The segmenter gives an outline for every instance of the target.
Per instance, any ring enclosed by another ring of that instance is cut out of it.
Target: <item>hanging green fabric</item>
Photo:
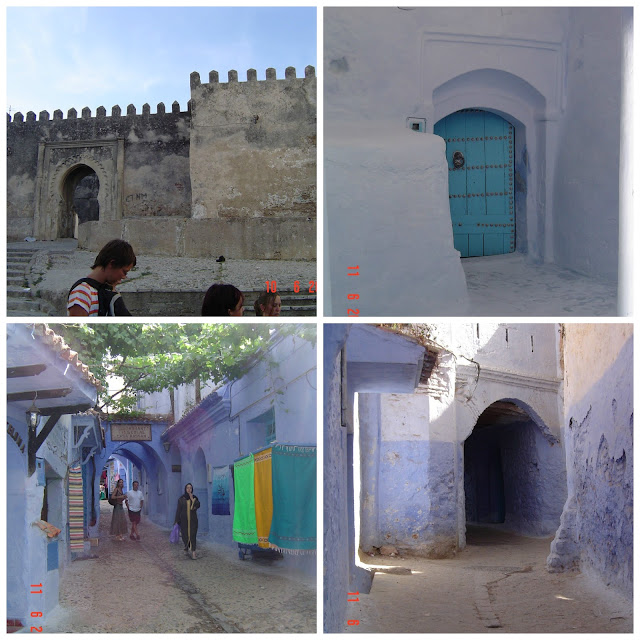
[[[278,444],[272,447],[273,514],[269,542],[285,553],[296,554],[314,553],[316,548],[316,447],[310,447]]]
[[[254,455],[250,455],[234,463],[234,507],[233,530],[233,540],[245,544],[257,544],[258,540],[255,511],[254,480]]]

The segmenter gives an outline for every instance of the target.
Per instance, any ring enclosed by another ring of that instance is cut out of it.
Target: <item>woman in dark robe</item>
[[[175,519],[175,523],[180,525],[182,537],[185,546],[184,549],[187,553],[191,552],[192,559],[196,560],[196,539],[198,524],[197,509],[201,506],[197,497],[193,495],[193,488],[191,484],[187,483],[184,493],[179,499]]]
[[[116,484],[114,491],[111,496],[111,500],[115,501],[111,524],[110,533],[111,535],[115,535],[117,540],[122,541],[128,532],[128,527],[123,506],[123,502],[126,497],[123,492],[123,480],[119,479]]]

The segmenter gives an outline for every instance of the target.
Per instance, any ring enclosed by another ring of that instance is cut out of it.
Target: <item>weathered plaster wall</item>
[[[258,81],[255,69],[247,72],[247,82],[238,82],[238,73],[230,70],[228,83],[218,83],[218,73],[211,71],[208,83],[201,84],[198,72],[191,75],[191,103],[193,107],[191,153],[192,219],[207,221],[206,227],[211,229],[210,238],[225,256],[248,257],[257,252],[268,259],[314,259],[316,239],[316,80],[314,67],[306,67],[304,78],[296,78],[296,70],[288,67],[285,79],[276,79],[274,69],[267,70],[267,80]],[[187,239],[199,247],[198,232],[195,228]]]
[[[256,71],[246,82],[238,82],[237,72],[229,71],[229,83],[219,83],[216,71],[208,83],[201,84],[199,74],[193,72],[191,79],[193,141],[191,155],[194,218],[253,217],[315,217],[316,81],[313,67],[307,67],[304,78],[296,78],[295,69],[289,68],[286,79],[276,80],[274,69],[266,81],[257,81]]]
[[[563,510],[561,526],[556,535],[547,564],[553,572],[576,567],[596,573],[604,580],[630,593],[633,581],[633,327],[628,324],[566,324],[564,341],[565,392],[564,432],[567,452],[568,498]]]
[[[471,433],[479,417],[485,409],[495,402],[509,399],[528,413],[543,432],[562,442],[562,403],[559,346],[559,327],[555,324],[472,324],[456,325],[451,337],[454,351],[465,357],[457,359],[456,374],[456,421],[459,441],[464,441]]]
[[[482,322],[447,325],[451,331],[450,343],[455,351],[478,362],[480,366],[495,369],[504,369],[511,372],[543,378],[557,378],[559,374],[559,359],[557,351],[558,338],[560,329],[558,325],[553,323],[498,323]]]
[[[423,394],[358,394],[358,409],[360,430],[361,498],[360,546],[366,551],[390,543],[406,552],[435,557],[444,557],[452,554],[457,545],[457,517],[455,493],[456,462],[455,425],[451,408],[452,397],[443,400]]]
[[[620,145],[621,43],[622,36],[621,9],[616,7],[570,8],[567,71],[567,107],[558,136],[558,175],[553,193],[553,209],[564,212],[555,219],[556,231],[554,240],[556,261],[566,267],[594,276],[615,280],[617,275],[619,195],[618,184]]]

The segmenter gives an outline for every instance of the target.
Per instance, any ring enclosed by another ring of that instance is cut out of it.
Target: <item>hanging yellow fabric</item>
[[[273,510],[272,477],[272,468],[271,459],[272,449],[269,448],[254,455],[254,482],[255,504],[255,511],[258,539],[258,545],[262,548],[269,548],[273,546],[268,541],[271,525]]]

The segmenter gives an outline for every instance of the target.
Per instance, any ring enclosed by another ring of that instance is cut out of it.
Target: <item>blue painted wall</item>
[[[601,377],[601,381],[585,393],[582,401],[571,409],[569,429],[567,433],[574,455],[572,469],[577,502],[576,532],[582,568],[592,569],[605,580],[631,594],[633,583],[633,382],[631,373],[633,369],[633,340],[629,339],[614,362]]]
[[[9,402],[7,409],[7,421],[25,445],[25,452],[21,452],[15,440],[8,433],[7,443],[7,618],[21,619],[27,630],[33,621],[28,612],[41,610],[46,616],[58,603],[60,571],[68,561],[70,557],[67,547],[68,504],[64,485],[66,473],[68,446],[67,436],[70,420],[68,416],[62,416],[37,454],[48,463],[45,481],[50,481],[52,490],[48,498],[50,523],[60,528],[61,532],[58,536],[58,562],[52,564],[47,561],[49,540],[46,534],[32,524],[41,518],[45,486],[38,483],[38,472],[27,478],[27,428],[24,422],[24,413]],[[31,594],[30,584],[42,584],[42,594]]]
[[[340,351],[345,344],[351,325],[335,325],[325,324],[323,360],[324,365],[324,427],[323,431],[324,451],[324,459],[323,550],[324,571],[323,582],[324,586],[323,593],[324,604],[323,615],[323,627],[325,632],[341,632],[346,622],[347,603],[350,565],[355,563],[355,558],[350,558],[348,553],[349,545],[348,517],[347,474],[350,463],[347,452],[346,430],[341,424]]]
[[[190,412],[179,420],[168,434],[174,457],[179,453],[182,469],[180,486],[173,482],[172,510],[171,517],[175,515],[175,505],[187,482],[193,483],[201,503],[199,536],[237,550],[237,544],[232,537],[233,509],[233,482],[229,481],[231,515],[213,515],[211,500],[212,483],[208,481],[207,466],[228,468],[238,458],[265,448],[267,431],[265,415],[273,416],[275,423],[275,441],[281,443],[316,445],[316,370],[316,346],[298,337],[289,336],[268,345],[267,352],[243,378],[230,382],[206,397]],[[284,554],[281,566],[309,576],[316,575],[316,556]]]

